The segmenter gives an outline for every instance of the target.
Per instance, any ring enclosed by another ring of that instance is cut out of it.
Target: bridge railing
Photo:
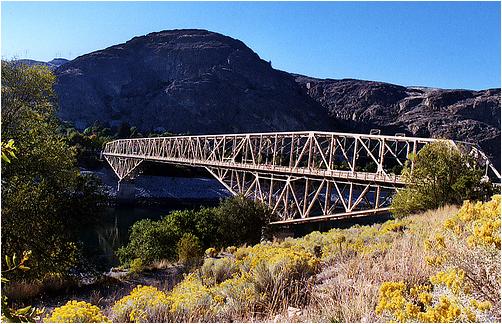
[[[286,133],[266,133],[193,136],[181,136],[116,140],[106,144],[104,155],[139,159],[216,166],[231,166],[249,169],[266,169],[276,172],[285,172],[295,174],[303,174],[400,183],[401,179],[397,174],[411,154],[415,154],[420,148],[432,140],[428,139],[389,136],[319,132],[290,132]]]

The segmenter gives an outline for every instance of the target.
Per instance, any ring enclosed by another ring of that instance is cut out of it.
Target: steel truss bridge
[[[416,154],[425,145],[439,140],[435,139],[373,134],[360,134],[310,131],[312,132],[292,132],[182,136],[114,140],[106,144],[103,154],[120,180],[137,177],[138,166],[144,161],[149,161],[200,167],[205,168],[234,195],[241,194],[246,197],[266,203],[280,219],[272,223],[282,224],[361,216],[387,212],[393,195],[405,183],[398,172],[408,159],[413,170],[412,154]],[[479,165],[485,168],[485,175],[500,180],[500,175],[483,152],[476,145],[448,140],[448,142],[474,157]]]

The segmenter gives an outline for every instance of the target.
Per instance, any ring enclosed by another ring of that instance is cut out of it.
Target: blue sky
[[[271,61],[274,68],[321,78],[353,78],[382,81],[405,85],[416,85],[436,87],[478,89],[500,87],[501,56],[500,13],[500,2],[330,2],[280,2],[272,3],[192,2],[188,3],[168,2],[35,2],[29,3],[1,2],[1,32],[2,58],[29,58],[46,61],[58,56],[70,58],[126,41],[132,37],[166,29],[199,28],[211,30],[240,39],[267,61]]]

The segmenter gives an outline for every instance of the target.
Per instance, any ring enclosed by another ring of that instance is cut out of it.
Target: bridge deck
[[[299,167],[293,168],[285,166],[269,165],[270,164],[257,165],[232,162],[208,161],[192,159],[159,157],[144,155],[108,153],[105,155],[124,158],[139,159],[145,161],[150,161],[185,165],[201,167],[211,167],[230,168],[242,170],[267,172],[281,174],[286,174],[300,176],[321,177],[326,177],[364,182],[376,182],[399,185],[404,185],[403,177],[392,174],[383,174],[357,171],[331,170],[323,169],[305,168]]]

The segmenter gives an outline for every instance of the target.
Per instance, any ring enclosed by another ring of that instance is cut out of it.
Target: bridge
[[[289,132],[188,136],[124,139],[115,140],[106,144],[103,155],[121,181],[138,175],[138,167],[144,161],[149,161],[206,168],[231,194],[238,194],[267,204],[280,219],[272,223],[280,224],[297,223],[339,218],[356,217],[388,212],[392,197],[397,190],[404,185],[404,179],[398,174],[408,159],[413,173],[413,157],[424,145],[440,140],[427,138],[408,137],[403,134],[392,136],[376,134],[360,134],[312,131],[308,132]],[[448,140],[453,145],[475,158],[478,164],[485,168],[485,176],[492,176],[500,181],[500,175],[483,152],[474,144]]]

